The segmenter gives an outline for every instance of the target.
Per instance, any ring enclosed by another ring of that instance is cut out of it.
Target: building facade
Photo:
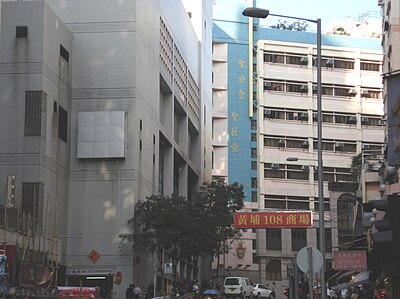
[[[310,228],[285,228],[248,230],[242,240],[232,246],[232,252],[226,255],[224,267],[227,273],[239,273],[250,277],[253,282],[276,282],[278,293],[283,294],[282,288],[288,286],[287,266],[295,261],[296,253],[304,246],[319,247],[318,222],[317,128],[316,75],[316,34],[311,32],[300,32],[258,27],[256,19],[253,26],[248,26],[248,19],[240,14],[247,5],[244,1],[234,8],[225,1],[220,1],[214,9],[213,56],[213,102],[214,108],[213,121],[214,160],[213,175],[226,177],[230,182],[237,181],[245,186],[247,211],[292,210],[305,210],[313,212],[314,227]],[[350,169],[352,158],[364,149],[383,149],[384,143],[382,85],[382,59],[380,40],[328,35],[322,35],[322,137],[323,157],[327,271],[333,267],[333,253],[346,239],[346,233],[351,233],[352,226],[342,226],[349,222],[348,211],[343,222],[341,201],[355,200],[354,192],[336,192],[335,184],[354,182]],[[241,258],[235,252],[240,245],[246,249],[246,254]],[[253,38],[253,46],[249,56],[248,44]],[[296,161],[287,161],[289,157],[295,157]],[[231,8],[231,14],[226,13]]]
[[[49,0],[45,1],[2,1],[0,57],[1,61],[1,136],[4,143],[0,148],[2,165],[0,174],[9,184],[0,184],[0,194],[10,194],[10,183],[15,187],[13,194],[2,198],[5,215],[10,215],[4,225],[4,244],[10,245],[22,252],[28,268],[38,263],[39,259],[57,269],[58,284],[95,286],[100,285],[105,296],[123,297],[128,283],[135,283],[144,289],[155,281],[159,286],[159,268],[150,257],[131,248],[121,252],[118,234],[133,232],[127,221],[134,216],[134,204],[152,194],[179,194],[190,200],[200,184],[211,178],[211,71],[210,67],[211,41],[211,6],[208,1],[201,1],[201,12],[196,9],[197,23],[202,25],[197,36],[192,21],[180,0],[172,5],[167,1],[121,1],[111,5],[109,1],[80,1],[70,2]],[[179,274],[182,279],[201,279],[209,272],[203,271],[199,264],[181,264]],[[40,258],[33,258],[38,250]],[[33,252],[31,257],[23,252]]]

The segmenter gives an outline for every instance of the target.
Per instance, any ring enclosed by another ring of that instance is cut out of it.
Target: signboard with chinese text
[[[239,228],[279,228],[302,227],[311,227],[313,224],[311,211],[272,211],[268,212],[236,212],[234,215],[234,227]]]
[[[367,269],[367,265],[366,252],[364,251],[335,251],[334,254],[334,269],[337,270],[365,270]]]

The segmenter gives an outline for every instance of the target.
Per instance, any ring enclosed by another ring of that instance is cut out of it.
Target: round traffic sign
[[[312,267],[312,273],[315,273],[321,270],[323,263],[323,258],[321,253],[317,248],[309,246],[305,247],[303,247],[298,253],[296,258],[297,264],[301,271],[308,273],[309,271],[309,266],[310,264],[309,257],[311,257]],[[309,255],[309,251],[311,251],[310,253]]]

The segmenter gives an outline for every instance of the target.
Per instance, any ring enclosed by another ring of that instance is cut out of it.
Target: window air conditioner
[[[272,110],[268,109],[264,109],[264,118],[272,118]]]
[[[309,146],[309,142],[308,141],[304,141],[302,144],[303,149],[304,148],[308,148]]]
[[[309,166],[307,165],[302,165],[301,168],[302,171],[307,172],[309,171]]]
[[[314,121],[318,121],[318,113],[317,112],[313,112],[313,119]]]
[[[361,123],[362,125],[366,125],[369,124],[369,118],[367,117],[361,117]]]
[[[381,118],[382,121],[387,121],[387,115],[385,114],[386,115],[382,115]]]
[[[308,56],[303,56],[300,61],[301,65],[307,65],[308,63]]]
[[[285,140],[284,139],[280,139],[278,142],[278,145],[281,146],[285,146]]]
[[[299,118],[299,113],[295,112],[294,114],[293,112],[293,120],[298,120]]]
[[[357,119],[356,116],[349,116],[347,119],[347,123],[350,124],[355,124],[357,123]]]
[[[300,88],[302,93],[304,93],[308,92],[308,85],[305,84],[300,87],[302,88]]]
[[[334,58],[330,58],[326,60],[326,66],[329,67],[333,67],[334,65]]]
[[[369,98],[370,96],[369,92],[367,92],[369,91],[364,89],[362,90],[361,91],[361,97],[364,97]]]
[[[278,163],[272,163],[271,166],[272,169],[276,170],[280,168],[280,167]]]
[[[272,88],[272,82],[268,81],[264,81],[263,86],[264,84],[264,90],[271,90]]]
[[[335,150],[343,150],[344,146],[344,143],[337,142],[335,145]]]
[[[354,88],[353,88],[349,90],[349,96],[356,96],[357,94],[357,90]]]
[[[306,112],[304,112],[300,114],[300,120],[304,121],[308,120],[308,113]]]
[[[385,126],[386,125],[386,121],[384,120],[379,120],[379,126]]]

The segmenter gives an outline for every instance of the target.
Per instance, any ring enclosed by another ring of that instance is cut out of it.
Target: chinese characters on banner
[[[238,85],[237,86],[239,89],[237,93],[237,98],[235,99],[242,102],[245,98],[246,92],[244,89],[246,82],[246,76],[244,72],[246,71],[246,62],[243,58],[239,58],[238,63],[238,68],[239,68],[237,80],[238,80]],[[235,153],[239,151],[239,143],[235,141],[235,137],[239,137],[239,130],[238,126],[235,122],[239,122],[239,115],[237,111],[235,111],[231,113],[232,126],[230,131],[231,139],[232,137],[232,142],[230,146],[232,152],[236,152]]]
[[[292,227],[311,227],[313,224],[311,211],[282,211],[274,212],[276,211],[270,212],[236,212],[234,215],[234,227],[239,228],[266,228],[277,227],[281,228]]]
[[[334,254],[334,269],[337,270],[366,270],[367,268],[366,252],[364,251],[335,251]]]

